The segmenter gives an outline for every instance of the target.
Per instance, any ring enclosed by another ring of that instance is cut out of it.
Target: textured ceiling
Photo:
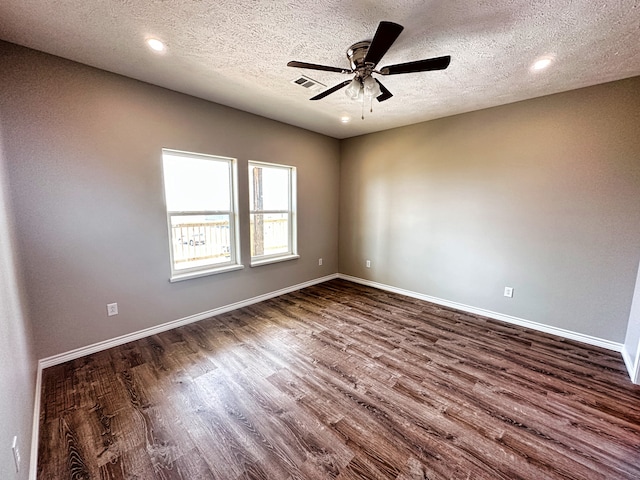
[[[383,1],[363,0],[174,0],[1,0],[0,5],[0,38],[5,40],[339,138],[348,137],[633,76],[640,75],[640,0],[480,0],[475,2],[408,0]],[[345,51],[354,42],[371,39],[381,19],[402,24],[406,28],[378,66],[451,54],[452,62],[448,70],[392,76],[380,78],[395,97],[365,110],[365,120],[360,119],[362,107],[339,91],[319,101],[308,101],[315,93],[290,82],[302,73],[330,87],[349,78],[337,73],[312,71],[286,67],[289,59],[348,68]],[[152,54],[143,41],[153,35],[168,44],[165,54]],[[536,58],[549,55],[556,59],[549,69],[533,73],[529,69]],[[342,115],[353,117],[347,125],[339,122]]]

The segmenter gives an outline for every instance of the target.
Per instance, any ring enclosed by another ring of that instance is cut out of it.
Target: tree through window
[[[251,235],[251,255],[252,265],[297,257],[296,246],[295,190],[295,175],[296,171],[294,167],[257,162],[249,162],[250,217]]]

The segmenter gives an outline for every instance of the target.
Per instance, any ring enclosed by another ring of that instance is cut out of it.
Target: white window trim
[[[237,187],[237,159],[229,157],[162,148],[163,159],[165,153],[180,156],[194,158],[199,160],[226,161],[230,164],[229,186],[230,190],[230,211],[216,211],[212,210],[194,211],[171,211],[167,209],[164,167],[163,171],[163,194],[167,223],[169,245],[170,271],[170,283],[243,269],[244,265],[240,262],[241,254],[239,240],[239,229]],[[229,215],[230,233],[230,257],[228,262],[194,267],[177,270],[174,267],[174,258],[171,217],[178,215],[215,215],[217,214]]]
[[[172,283],[178,282],[191,279],[223,273],[244,269],[244,265],[239,264],[231,265],[226,265],[226,263],[224,267],[217,267],[212,269],[206,270],[202,270],[194,272],[174,275],[168,280]]]
[[[288,232],[289,250],[288,252],[269,255],[263,255],[259,257],[250,256],[250,267],[257,267],[269,264],[293,260],[300,258],[297,248],[297,170],[295,166],[250,160],[248,162],[248,176],[249,188],[251,188],[252,179],[251,166],[253,165],[286,169],[289,171],[289,210],[262,210],[258,212],[252,209],[252,205],[249,205],[249,215],[257,213],[267,214],[274,213],[281,213],[289,215],[289,221],[290,227]]]
[[[252,260],[250,266],[251,267],[257,267],[268,264],[276,263],[293,260],[300,258],[300,255],[296,254],[284,254],[277,256],[270,256],[267,258],[262,258],[258,260]]]

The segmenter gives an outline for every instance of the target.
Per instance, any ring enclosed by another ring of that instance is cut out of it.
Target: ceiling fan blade
[[[290,67],[295,67],[307,69],[326,71],[340,73],[352,73],[352,71],[348,69],[343,69],[343,68],[327,66],[295,61],[291,61],[286,64]]]
[[[405,27],[395,23],[386,21],[382,21],[379,25],[365,57],[364,62],[376,65],[386,53]]]
[[[381,91],[381,94],[377,97],[376,98],[378,102],[381,102],[386,100],[392,97],[394,95],[377,79],[375,79],[375,80],[379,86]]]
[[[434,58],[398,64],[388,66],[381,69],[379,73],[383,75],[390,75],[439,70],[446,69],[449,65],[451,60],[451,56],[443,56]]]
[[[329,95],[351,83],[352,80],[347,80],[333,87],[328,89],[313,97],[309,100],[319,100]]]

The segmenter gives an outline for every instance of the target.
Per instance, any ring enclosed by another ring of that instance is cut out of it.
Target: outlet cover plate
[[[112,304],[107,304],[107,310],[108,316],[111,316],[118,315],[118,304],[116,303],[110,303]]]
[[[513,287],[505,287],[504,292],[504,296],[507,297],[512,298],[513,296]]]

